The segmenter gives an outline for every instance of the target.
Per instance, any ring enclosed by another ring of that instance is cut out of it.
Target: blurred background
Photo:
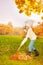
[[[34,32],[38,35],[43,35],[43,19],[42,21],[41,17],[43,14],[42,12],[40,15],[39,15],[32,13],[32,15],[30,16],[26,16],[26,15],[22,13],[23,14],[20,14],[18,9],[17,9],[16,5],[13,0],[0,0],[0,34],[3,35],[3,34],[6,35],[4,34],[9,35],[17,35],[18,36],[19,35],[24,36],[25,34],[24,29],[28,26],[24,25],[27,23],[24,23],[28,20],[29,22],[29,19],[34,21],[33,27],[32,28]]]

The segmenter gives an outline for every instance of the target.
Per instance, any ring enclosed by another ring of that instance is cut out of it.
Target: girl
[[[22,42],[21,43],[20,47],[17,49],[20,50],[20,49],[24,44],[27,40],[29,37],[30,41],[30,44],[28,46],[28,50],[27,55],[29,55],[30,56],[33,49],[35,56],[38,56],[39,54],[35,47],[34,46],[35,41],[37,37],[37,36],[33,31],[31,27],[33,26],[33,22],[35,22],[33,20],[29,20],[26,22],[26,26],[28,26],[28,30],[26,35]],[[27,24],[27,22],[28,22],[28,23]]]

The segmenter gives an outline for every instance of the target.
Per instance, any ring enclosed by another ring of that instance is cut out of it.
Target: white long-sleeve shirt
[[[36,40],[37,36],[33,31],[31,27],[30,27],[27,32],[26,37],[26,38],[30,38],[30,40]]]

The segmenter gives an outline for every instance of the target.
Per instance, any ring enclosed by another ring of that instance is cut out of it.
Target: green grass
[[[22,37],[18,36],[12,36],[0,35],[0,65],[43,65],[43,38],[38,38],[35,43],[35,46],[38,50],[40,55],[37,57],[33,57],[33,61],[25,61],[13,60],[9,60],[9,57],[13,54],[15,53],[18,48],[20,44],[23,39]],[[29,42],[31,41],[28,39],[24,46],[21,48],[20,52],[23,51],[27,51]]]

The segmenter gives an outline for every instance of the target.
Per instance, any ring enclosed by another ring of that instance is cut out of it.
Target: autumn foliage
[[[0,34],[3,35],[11,35],[13,32],[13,28],[12,27],[8,25],[0,24]]]
[[[23,13],[24,12],[27,16],[31,15],[31,11],[32,12],[39,14],[41,13],[39,12],[43,12],[43,0],[14,0],[15,4],[16,3],[18,10],[19,8],[19,13]]]
[[[10,25],[8,25],[0,24],[0,35],[12,35],[19,36],[23,36],[24,37],[26,33],[25,34],[24,28],[20,28],[14,27]],[[32,28],[36,35],[41,36],[43,36],[43,21],[42,23]]]
[[[17,52],[9,58],[11,59],[9,60],[21,60],[28,61],[32,61],[32,57],[31,57],[24,52],[20,53],[21,52]]]
[[[37,25],[37,26],[33,28],[33,31],[39,36],[43,36],[43,22],[39,25]]]

